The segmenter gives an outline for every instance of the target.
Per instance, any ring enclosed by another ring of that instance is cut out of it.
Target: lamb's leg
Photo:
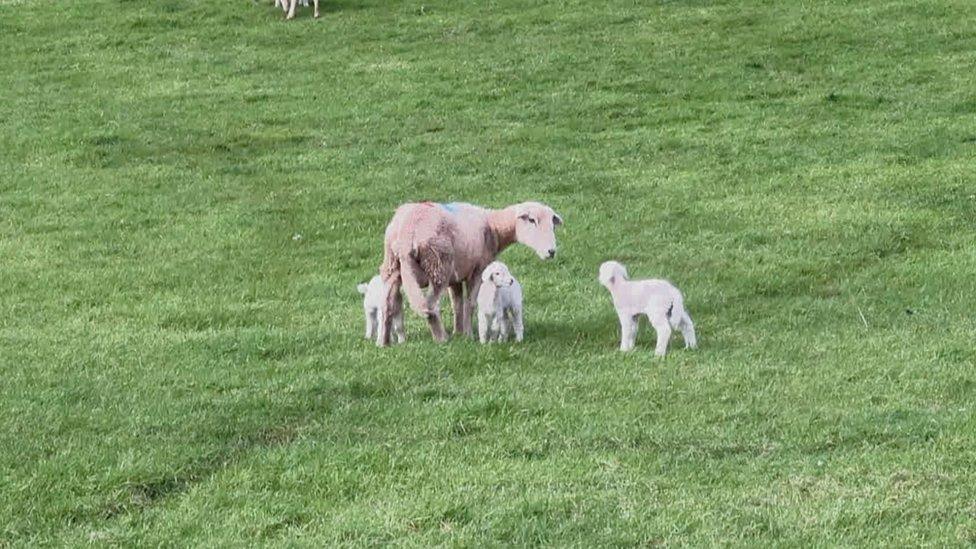
[[[290,0],[290,3],[288,12],[286,18],[287,19],[289,20],[294,18],[297,0]]]
[[[314,9],[314,13],[313,17],[315,18],[319,18],[320,17],[319,4],[319,0],[313,0]]]
[[[509,318],[505,311],[501,311],[497,316],[498,328],[498,341],[503,342],[507,341],[510,331],[510,327],[511,323]]]
[[[460,335],[464,329],[464,311],[466,304],[463,294],[463,287],[462,283],[455,283],[450,285],[450,298],[454,315],[454,332],[455,336]]]
[[[686,313],[685,313],[680,327],[685,344],[685,348],[697,348],[697,341],[694,326],[690,316]]]
[[[379,312],[377,309],[369,309],[365,311],[365,339],[372,339],[376,334]]]
[[[515,338],[517,342],[522,342],[524,333],[523,318],[523,312],[521,308],[516,308],[512,310],[514,330],[515,334]]]
[[[651,323],[657,334],[657,341],[655,351],[655,355],[661,357],[665,356],[672,331],[671,325],[666,315],[662,314],[659,315],[649,316]]]
[[[625,352],[633,349],[635,344],[638,328],[638,317],[633,315],[619,314],[619,318],[621,329],[621,339],[620,350]]]
[[[488,343],[491,336],[492,335],[490,329],[493,319],[485,311],[479,311],[478,315],[478,319],[479,341],[483,344]]]

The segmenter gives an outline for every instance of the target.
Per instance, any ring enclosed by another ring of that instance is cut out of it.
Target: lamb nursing
[[[427,319],[433,339],[438,342],[445,342],[448,336],[441,322],[440,303],[442,293],[448,288],[455,315],[453,333],[473,335],[471,319],[481,282],[482,271],[506,248],[516,242],[531,247],[542,260],[553,258],[556,252],[555,227],[563,221],[548,205],[534,202],[527,202],[495,210],[464,203],[441,203],[421,202],[404,204],[398,208],[386,229],[384,241],[384,259],[380,271],[387,289],[386,303],[377,341],[380,346],[389,345],[392,319],[399,309],[396,299],[402,285],[412,310]],[[425,296],[422,288],[430,288]]]
[[[358,292],[363,295],[363,305],[365,320],[365,339],[375,339],[378,334],[378,325],[382,318],[382,312],[385,307],[385,302],[387,291],[380,276],[376,275],[367,283],[361,283],[357,285]],[[398,343],[405,342],[405,333],[402,306],[398,306],[398,313],[393,317],[392,324],[393,331]],[[399,293],[396,297],[398,303],[403,303]]]

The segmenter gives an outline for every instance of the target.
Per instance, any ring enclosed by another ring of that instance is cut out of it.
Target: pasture
[[[0,546],[483,545],[963,545],[976,543],[976,350],[976,5],[967,1],[574,1],[324,0],[319,21],[305,8],[289,23],[266,1],[0,0]],[[468,339],[434,345],[421,318],[407,313],[407,344],[384,350],[363,339],[359,284],[380,266],[383,229],[399,202],[424,199],[501,206],[524,200],[543,200],[563,216],[557,259],[545,263],[518,245],[501,255],[525,288],[526,342],[483,347]],[[617,320],[596,269],[606,258],[624,262],[633,277],[669,277],[683,290],[702,347],[653,359],[653,331],[643,322],[635,352],[620,354]]]

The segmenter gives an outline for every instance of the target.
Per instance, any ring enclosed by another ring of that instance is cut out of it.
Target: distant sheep
[[[496,211],[464,203],[437,204],[429,202],[403,204],[397,209],[385,232],[384,259],[380,272],[388,287],[384,321],[380,323],[378,345],[389,345],[392,316],[398,311],[394,300],[402,285],[412,309],[427,320],[433,339],[438,342],[447,341],[447,334],[440,319],[440,301],[443,291],[448,288],[455,313],[454,332],[472,335],[471,317],[481,282],[482,271],[501,251],[516,242],[530,246],[542,260],[551,258],[556,254],[555,226],[562,224],[562,219],[548,206],[534,202],[520,203]],[[426,297],[421,289],[429,286]]]
[[[630,281],[624,266],[616,261],[607,261],[599,267],[599,282],[610,291],[621,326],[621,352],[633,349],[638,329],[638,319],[641,314],[646,315],[657,334],[655,356],[665,356],[673,327],[681,330],[686,348],[697,347],[696,337],[693,323],[684,306],[683,297],[679,290],[667,281],[658,279]]]
[[[300,2],[303,7],[309,7],[309,0],[275,0],[275,7],[281,7],[286,14],[286,19],[290,19],[294,18],[296,2]],[[313,0],[314,8],[314,17],[317,18],[320,16],[319,7],[319,0]]]
[[[492,341],[506,341],[510,332],[514,331],[516,341],[522,342],[524,333],[522,287],[503,262],[494,261],[485,268],[482,275],[482,282],[477,297],[479,338],[481,343]]]
[[[363,296],[363,304],[365,319],[365,339],[372,339],[378,336],[378,325],[382,318],[382,312],[385,307],[387,292],[381,277],[377,274],[367,283],[361,283],[357,285],[357,289]],[[401,303],[398,307],[398,312],[392,319],[393,330],[398,344],[405,341],[404,319],[402,313],[402,299],[399,292],[396,296],[397,301]]]

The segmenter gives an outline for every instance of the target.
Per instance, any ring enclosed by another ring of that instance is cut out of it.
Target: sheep
[[[638,328],[638,319],[640,314],[646,315],[657,334],[655,356],[665,356],[673,327],[681,330],[686,348],[696,348],[697,344],[694,326],[691,318],[684,306],[682,293],[668,281],[657,279],[630,281],[625,267],[617,261],[607,261],[600,266],[598,281],[609,290],[621,324],[621,351],[633,350]]]
[[[275,7],[281,7],[286,14],[286,19],[290,19],[294,18],[296,2],[300,2],[303,7],[309,7],[309,0],[275,0]],[[319,7],[319,0],[313,0],[314,10],[314,17],[317,18],[320,16]]]
[[[501,342],[507,340],[510,331],[514,331],[516,341],[521,343],[524,334],[522,292],[521,286],[504,263],[495,260],[485,268],[481,278],[482,282],[477,297],[479,338],[481,343],[487,343],[492,340]]]
[[[378,324],[382,318],[382,311],[385,307],[386,291],[381,276],[376,275],[367,283],[361,283],[357,285],[358,292],[363,295],[363,304],[365,319],[365,339],[372,339],[378,336]],[[402,306],[398,306],[397,312],[392,320],[394,334],[398,343],[405,342],[404,321],[402,311]],[[398,302],[402,302],[402,298],[398,293],[396,297]]]
[[[389,345],[392,314],[396,312],[395,295],[403,286],[411,309],[427,319],[432,338],[437,342],[447,341],[447,334],[440,320],[440,298],[445,289],[449,289],[454,312],[454,333],[472,335],[471,317],[481,282],[481,273],[502,251],[515,242],[527,245],[543,260],[554,258],[556,251],[555,226],[562,224],[562,218],[547,205],[535,202],[526,202],[495,210],[464,203],[437,204],[429,202],[403,204],[396,211],[386,229],[384,240],[384,258],[380,271],[387,288],[387,304],[377,343],[381,346]],[[426,297],[421,289],[430,286]]]

